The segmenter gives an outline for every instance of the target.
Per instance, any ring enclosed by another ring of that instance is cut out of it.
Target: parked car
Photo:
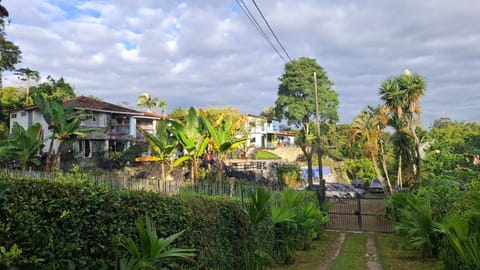
[[[350,197],[355,198],[361,198],[365,197],[365,192],[363,189],[357,188],[354,186],[350,184],[342,183],[338,183],[334,184],[336,185],[343,191],[347,192]]]
[[[373,179],[370,184],[369,187],[370,194],[371,193],[384,193],[384,189],[382,184],[381,183],[379,179]]]
[[[341,190],[337,187],[335,186],[330,183],[326,183],[325,186],[325,196],[328,198],[343,199],[349,197],[349,194],[346,192]]]
[[[364,181],[360,179],[355,179],[352,181],[352,185],[356,188],[365,189],[365,181]]]

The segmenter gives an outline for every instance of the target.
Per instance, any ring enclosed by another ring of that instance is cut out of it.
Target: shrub
[[[13,267],[20,269],[114,269],[116,261],[122,253],[118,241],[118,235],[136,235],[135,221],[141,216],[148,215],[157,226],[159,237],[164,238],[182,230],[186,230],[175,242],[176,247],[193,248],[197,250],[197,255],[193,262],[184,263],[183,267],[189,269],[244,269],[244,256],[250,247],[248,243],[253,242],[252,235],[240,203],[223,198],[205,198],[196,196],[168,197],[153,193],[145,192],[117,191],[91,186],[87,182],[71,183],[24,179],[10,179],[0,177],[0,245],[9,248],[15,244],[22,251],[20,259],[16,258]],[[258,234],[262,236],[262,250],[271,251],[274,240],[271,228],[273,224],[268,221],[258,228]]]

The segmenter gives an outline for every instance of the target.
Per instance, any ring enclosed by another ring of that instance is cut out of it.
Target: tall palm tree
[[[26,81],[26,98],[25,103],[28,107],[29,103],[29,96],[30,84],[30,80],[32,79],[38,82],[38,81],[40,78],[39,72],[28,68],[21,68],[17,70],[16,69],[15,75],[18,75],[20,80]]]
[[[410,70],[405,70],[404,74],[394,77],[390,77],[387,81],[383,82],[380,88],[380,95],[386,106],[397,118],[405,120],[408,128],[414,140],[415,154],[414,168],[415,174],[415,180],[418,181],[420,177],[421,164],[420,149],[420,144],[419,139],[415,131],[420,115],[420,107],[419,105],[421,97],[425,94],[426,86],[425,80],[419,74],[411,74]]]
[[[165,113],[165,109],[167,106],[167,104],[165,100],[163,99],[161,99],[160,101],[159,99],[158,106],[161,110],[161,114],[164,115]]]
[[[350,138],[353,142],[360,139],[363,143],[363,148],[365,155],[369,156],[372,162],[373,166],[378,179],[383,179],[377,164],[378,150],[378,123],[377,119],[373,113],[368,110],[364,110],[356,117],[354,119],[351,125],[351,136]]]
[[[385,150],[385,134],[384,130],[388,124],[388,111],[385,105],[379,105],[375,107],[368,106],[368,110],[375,116],[377,124],[377,132],[378,144],[380,148],[380,154],[382,166],[385,176],[391,192],[393,191],[391,187],[391,182],[389,176],[387,164],[387,156]]]
[[[411,149],[412,143],[412,138],[409,132],[406,121],[395,115],[389,119],[389,126],[393,127],[395,131],[390,139],[398,156],[397,184],[401,190],[403,185],[402,170],[403,164],[403,160],[411,169],[412,163],[411,161],[413,157]]]
[[[140,108],[147,108],[147,111],[150,112],[153,110],[156,110],[158,106],[158,98],[152,98],[150,94],[145,92],[139,95],[137,102],[137,107]]]

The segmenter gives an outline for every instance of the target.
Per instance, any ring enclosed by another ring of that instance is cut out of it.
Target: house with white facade
[[[70,157],[74,159],[76,163],[86,166],[90,165],[94,166],[98,158],[107,156],[111,153],[123,151],[127,149],[133,144],[146,142],[144,138],[137,130],[137,126],[142,128],[154,134],[156,133],[156,123],[162,116],[154,113],[138,111],[113,104],[96,99],[82,96],[63,101],[66,103],[76,102],[76,109],[90,112],[93,116],[81,123],[80,129],[88,129],[93,131],[86,133],[85,137],[80,137],[65,149],[61,149],[62,153],[61,159]],[[33,124],[38,123],[42,125],[44,139],[48,138],[51,134],[41,112],[36,105],[32,105],[19,109],[10,112],[10,127],[16,122],[26,129]],[[55,142],[54,149],[58,147],[58,142]],[[48,151],[47,146],[43,150],[43,152]]]
[[[252,115],[247,115],[246,128],[249,132],[248,133],[248,146],[258,148],[273,148],[289,146],[293,146],[295,143],[295,132],[289,131],[280,131],[280,123],[279,119],[260,116]]]

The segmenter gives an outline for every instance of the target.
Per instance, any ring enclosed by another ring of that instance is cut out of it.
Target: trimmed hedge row
[[[0,178],[0,246],[10,249],[15,243],[22,252],[12,265],[19,269],[115,269],[117,259],[122,253],[117,238],[119,234],[136,235],[135,220],[142,215],[148,215],[156,223],[159,236],[164,237],[182,230],[186,230],[180,239],[174,243],[176,247],[196,248],[198,257],[179,268],[184,269],[243,269],[246,252],[251,248],[252,236],[240,203],[223,198],[211,198],[191,196],[168,197],[153,193],[110,190],[86,184],[61,183],[43,180]],[[258,233],[262,236],[262,249],[269,253],[273,252],[274,238],[273,224],[269,223],[262,225]]]

